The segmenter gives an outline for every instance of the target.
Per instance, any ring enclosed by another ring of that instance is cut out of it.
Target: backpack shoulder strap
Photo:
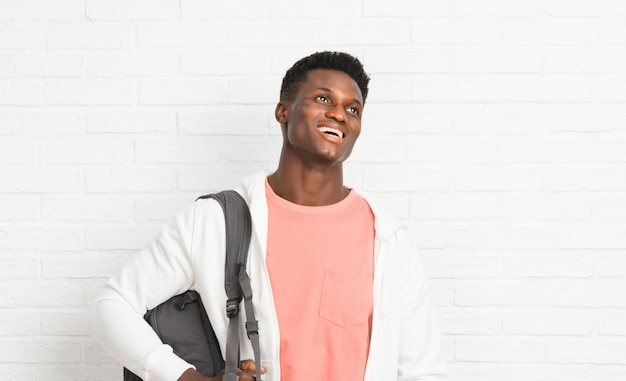
[[[257,366],[256,379],[260,381],[260,348],[258,330],[258,323],[255,318],[252,302],[252,291],[246,269],[247,256],[251,237],[251,216],[246,202],[240,194],[233,190],[227,190],[215,194],[211,194],[199,197],[198,199],[212,198],[218,201],[224,213],[226,232],[225,290],[227,297],[226,313],[229,318],[229,323],[226,348],[226,367],[223,381],[238,381],[237,371],[239,364],[239,306],[243,297],[245,303],[247,335],[251,341]]]

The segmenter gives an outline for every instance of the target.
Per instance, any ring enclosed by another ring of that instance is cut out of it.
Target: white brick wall
[[[0,381],[119,381],[122,369],[86,334],[84,314],[95,289],[133,252],[148,243],[167,219],[200,194],[235,186],[242,175],[276,166],[281,133],[273,117],[281,76],[294,60],[319,49],[345,50],[361,57],[372,78],[362,137],[346,170],[349,183],[372,194],[408,224],[427,265],[445,336],[446,349],[454,381],[607,381],[626,380],[626,2],[619,0],[320,0],[313,7],[286,0],[205,1],[201,0],[0,0]]]

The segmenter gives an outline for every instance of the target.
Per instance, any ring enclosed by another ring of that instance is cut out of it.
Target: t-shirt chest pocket
[[[367,324],[370,316],[372,305],[372,295],[371,284],[366,277],[350,274],[343,274],[326,270],[324,277],[320,305],[320,316],[325,319],[343,328]]]

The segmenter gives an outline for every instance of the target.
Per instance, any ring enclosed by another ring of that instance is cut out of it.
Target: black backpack
[[[173,297],[146,313],[144,317],[164,343],[171,346],[175,354],[195,366],[198,371],[207,376],[214,376],[225,368],[224,381],[238,381],[237,371],[239,364],[239,305],[243,298],[245,302],[246,326],[248,336],[251,340],[257,366],[256,378],[260,381],[260,356],[258,328],[252,305],[252,294],[249,278],[245,269],[251,233],[251,217],[245,200],[235,191],[230,190],[200,197],[197,199],[212,198],[219,202],[224,212],[226,231],[225,287],[227,298],[226,311],[229,318],[225,361],[222,356],[218,341],[198,293],[192,290]],[[137,375],[124,368],[124,381],[142,381]]]

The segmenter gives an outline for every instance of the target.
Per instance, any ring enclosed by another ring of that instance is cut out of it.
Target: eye
[[[360,114],[360,110],[358,108],[354,107],[348,107],[346,110],[351,113],[356,114],[354,115],[358,115]]]
[[[328,103],[329,102],[329,98],[327,96],[323,95],[317,95],[315,98],[315,99],[324,103]]]

